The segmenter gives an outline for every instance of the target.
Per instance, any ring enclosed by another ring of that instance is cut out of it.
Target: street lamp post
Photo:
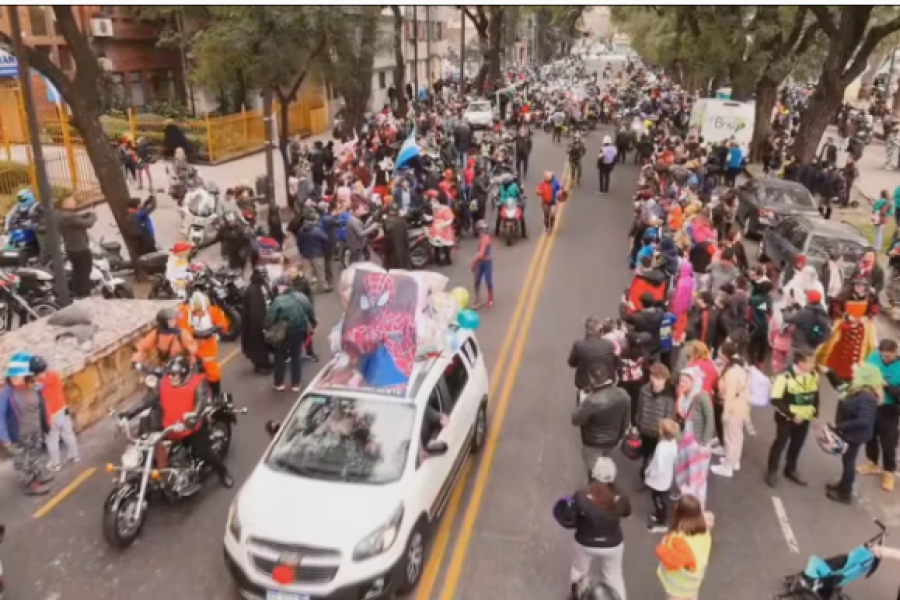
[[[17,5],[7,7],[14,52],[16,58],[18,75],[35,166],[38,191],[47,232],[46,239],[49,249],[54,277],[54,285],[58,301],[65,306],[71,302],[61,249],[61,244],[57,220],[53,204],[52,189],[49,183],[40,135],[40,129],[35,108],[28,57],[23,39]]]

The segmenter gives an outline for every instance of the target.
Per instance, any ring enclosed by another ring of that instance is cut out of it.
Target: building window
[[[172,70],[157,70],[148,73],[149,93],[151,100],[173,100],[175,96],[174,91],[174,75]]]
[[[28,18],[30,23],[32,36],[46,36],[50,34],[46,12],[46,8],[43,6],[28,6]]]
[[[382,71],[378,73],[379,79],[379,89],[384,89],[387,87],[386,80],[386,71]]]
[[[131,106],[137,108],[143,107],[145,104],[145,97],[142,76],[142,72],[130,72],[128,75],[128,94]]]

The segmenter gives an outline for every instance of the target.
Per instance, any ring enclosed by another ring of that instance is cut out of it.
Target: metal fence
[[[101,123],[112,145],[126,137],[134,141],[144,137],[156,151],[161,152],[165,127],[172,122],[178,124],[184,132],[190,146],[187,151],[192,160],[203,163],[218,163],[258,150],[265,145],[265,132],[262,111],[244,109],[240,113],[214,117],[210,116],[174,121],[154,115],[136,113],[132,111],[101,117]],[[48,175],[56,197],[74,194],[78,200],[86,202],[101,197],[99,184],[79,133],[71,124],[66,108],[49,102],[41,102],[37,108],[40,132]],[[23,187],[36,184],[36,174],[22,97],[16,80],[0,81],[0,213],[4,212],[16,193]],[[329,120],[327,103],[317,88],[303,89],[297,100],[289,108],[289,135],[302,133],[317,135],[326,132]],[[275,110],[276,118],[281,114],[276,104]]]

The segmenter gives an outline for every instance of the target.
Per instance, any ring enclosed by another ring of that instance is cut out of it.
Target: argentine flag
[[[415,128],[413,130],[400,148],[397,159],[395,168],[398,169],[402,167],[411,160],[419,156],[421,153],[415,138]]]

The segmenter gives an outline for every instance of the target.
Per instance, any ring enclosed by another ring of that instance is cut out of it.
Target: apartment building
[[[447,55],[450,42],[447,24],[449,16],[456,10],[451,7],[437,6],[400,6],[403,17],[404,58],[406,62],[406,81],[414,85],[417,78],[420,87],[433,84],[436,79],[442,77],[443,60]],[[383,42],[375,61],[373,77],[371,106],[376,111],[388,102],[388,90],[393,84],[393,71],[395,64],[393,42],[394,22],[393,11],[389,8],[384,8],[379,25]]]
[[[107,6],[74,6],[75,16],[81,28],[89,35],[103,67],[120,86],[122,102],[126,105],[141,110],[155,100],[184,100],[184,80],[178,51],[156,47],[160,32],[159,27],[131,18],[125,7]],[[74,69],[72,57],[65,40],[56,29],[52,6],[18,6],[24,42],[47,55],[67,73]],[[0,10],[0,30],[9,33],[9,21],[6,9]],[[0,77],[10,77],[9,72],[0,71]],[[37,95],[44,96],[40,90]]]

